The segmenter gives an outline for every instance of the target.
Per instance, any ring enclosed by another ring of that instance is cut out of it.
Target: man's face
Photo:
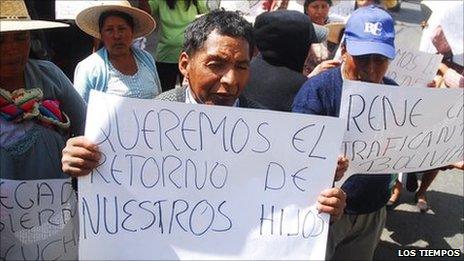
[[[203,47],[190,56],[183,51],[179,59],[179,69],[188,81],[195,100],[199,103],[217,105],[232,106],[243,90],[249,79],[250,47],[247,41],[243,38],[235,38],[219,34],[214,30],[204,43]]]
[[[377,83],[381,83],[384,76],[388,68],[389,62],[388,58],[384,56],[377,54],[373,54],[358,56],[351,56],[346,50],[346,48],[342,48],[342,55],[344,62],[344,75],[347,79],[352,80],[367,82]]]

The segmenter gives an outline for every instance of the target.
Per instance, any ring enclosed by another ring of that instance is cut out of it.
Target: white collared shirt
[[[186,88],[185,93],[186,100],[185,98],[185,103],[190,104],[199,104],[195,99],[193,95],[189,86],[187,84]],[[233,107],[239,107],[239,99],[236,99],[236,100],[232,106]]]

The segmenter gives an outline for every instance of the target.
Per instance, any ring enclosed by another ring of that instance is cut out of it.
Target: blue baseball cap
[[[393,60],[395,56],[395,47],[394,43],[395,35],[394,22],[391,16],[384,10],[374,5],[360,8],[353,12],[346,24],[345,31],[345,40],[347,51],[350,55],[355,56],[371,54],[379,54]]]

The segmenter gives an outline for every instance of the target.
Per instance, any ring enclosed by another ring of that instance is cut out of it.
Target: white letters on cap
[[[364,32],[369,33],[376,36],[380,36],[381,34],[382,28],[382,24],[379,22],[374,23],[366,22],[365,25]]]

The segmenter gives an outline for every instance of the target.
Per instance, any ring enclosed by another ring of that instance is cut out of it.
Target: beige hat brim
[[[69,24],[48,21],[38,20],[3,20],[1,21],[0,22],[0,32],[21,31],[34,30],[43,29],[58,28],[69,27]]]
[[[110,11],[118,11],[126,13],[131,16],[134,20],[134,31],[133,29],[134,38],[136,38],[150,34],[156,27],[156,23],[152,16],[144,11],[137,8],[125,6],[117,5],[101,5],[87,8],[81,11],[77,16],[75,20],[78,27],[86,33],[96,38],[101,39],[101,36],[99,30],[99,20],[100,16],[103,12]]]

